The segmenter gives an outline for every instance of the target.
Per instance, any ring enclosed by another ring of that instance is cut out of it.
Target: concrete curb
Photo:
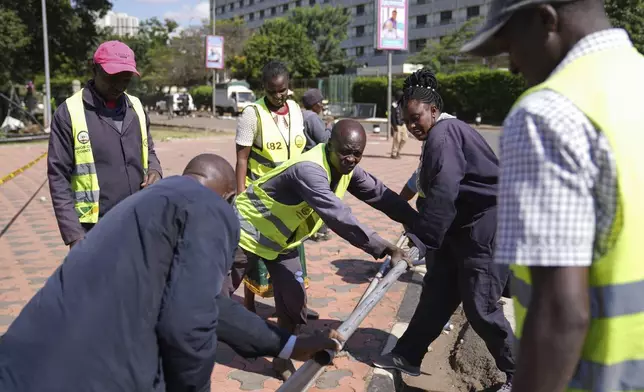
[[[426,272],[424,268],[419,268],[411,273],[410,281],[407,287],[402,301],[399,307],[396,317],[396,321],[390,331],[389,338],[382,349],[381,354],[391,351],[400,336],[405,332],[417,306],[422,288],[422,282],[425,271]],[[371,379],[366,389],[366,392],[388,392],[401,390],[402,384],[402,380],[398,373],[376,368],[372,368]]]

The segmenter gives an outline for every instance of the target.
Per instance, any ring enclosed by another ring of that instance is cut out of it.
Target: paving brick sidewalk
[[[53,214],[47,184],[0,240],[0,333],[4,332],[26,303],[43,284],[67,253],[67,248],[62,244]],[[321,320],[311,323],[309,328],[335,327],[350,314],[370,279],[377,270],[378,264],[367,255],[334,236],[332,240],[321,244],[307,243],[306,248],[311,285],[308,291],[310,306],[321,314]],[[369,358],[378,354],[387,339],[407,284],[399,281],[362,324],[347,345],[349,355],[337,359],[311,390],[346,391],[364,391],[370,376]],[[235,391],[239,390],[274,391],[280,384],[271,374],[269,360],[263,358],[247,361],[221,343],[212,379],[214,391]],[[412,139],[405,148],[403,159],[394,161],[388,158],[390,143],[375,136],[370,138],[362,165],[398,192],[417,164],[420,143]],[[231,135],[221,137],[193,140],[176,140],[158,143],[157,151],[166,175],[179,174],[189,159],[201,152],[219,153],[234,163],[234,147]],[[45,179],[46,163],[42,160],[25,172],[0,187],[0,229],[4,226],[24,204]],[[46,150],[46,143],[25,145],[0,146],[0,177],[36,158]],[[361,221],[371,226],[387,239],[395,241],[402,230],[401,226],[350,196],[345,199]],[[268,317],[275,311],[270,300],[258,308],[261,316]]]

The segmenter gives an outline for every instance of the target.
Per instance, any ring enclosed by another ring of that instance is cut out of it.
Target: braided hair
[[[443,99],[437,91],[438,83],[435,74],[427,68],[416,71],[405,79],[403,87],[403,96],[401,101],[402,107],[405,107],[408,102],[412,100],[416,100],[428,104],[434,104],[438,110],[442,112],[443,106]]]

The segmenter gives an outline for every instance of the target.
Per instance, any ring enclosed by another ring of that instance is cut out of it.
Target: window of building
[[[374,52],[374,53],[376,56],[383,55],[384,53],[384,51],[379,49],[375,49]]]
[[[442,11],[440,14],[440,23],[443,24],[448,24],[452,22],[452,11]]]
[[[316,3],[316,1],[314,0],[309,0],[309,4],[310,6],[314,6]]]
[[[302,2],[301,0],[297,0],[295,3],[296,8],[297,7],[301,7],[302,6]]]
[[[356,26],[356,35],[357,37],[361,37],[364,36],[365,32],[365,26],[363,25],[361,26]]]
[[[359,16],[364,14],[365,12],[365,5],[363,4],[361,4],[356,7],[356,15],[358,15]]]
[[[277,11],[276,7],[272,7],[271,10],[271,16],[272,16],[276,15]]]
[[[248,20],[250,21],[254,21],[255,17],[255,14],[254,13],[250,13],[249,15],[248,13]]]
[[[356,56],[360,57],[364,55],[365,49],[363,46],[358,46],[360,47],[356,47]]]
[[[288,4],[284,4],[282,7],[282,10],[284,13],[288,11],[289,7],[289,5]]]
[[[239,0],[239,6],[241,9],[244,5],[244,0]]]
[[[218,7],[218,14],[224,14],[225,12],[225,6],[220,6],[222,7]]]
[[[323,0],[323,4],[326,4],[330,2],[330,0]]]
[[[411,48],[412,52],[419,52],[423,50],[426,45],[427,40],[425,39],[419,39],[411,41]]]
[[[424,27],[427,23],[427,15],[419,15],[417,16],[416,17],[416,26],[419,27]]]
[[[260,10],[259,15],[260,19],[263,19],[265,16],[265,10]]]
[[[427,0],[417,0],[417,3],[416,4],[420,5],[427,4]]]
[[[249,4],[248,2],[249,6],[255,5],[254,4],[255,0],[249,0]]]
[[[234,3],[230,3],[229,6],[229,11],[233,11],[234,9]]]
[[[480,6],[472,6],[467,8],[467,19],[469,19],[480,16]]]

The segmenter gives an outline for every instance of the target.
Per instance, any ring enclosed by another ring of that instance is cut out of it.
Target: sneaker
[[[399,355],[391,352],[381,356],[372,362],[374,366],[383,369],[394,369],[405,373],[411,376],[420,376],[420,366],[414,366],[409,363],[406,359]]]
[[[320,316],[319,317],[319,313],[309,308],[307,308],[307,312],[306,317],[308,320],[318,320]]]

